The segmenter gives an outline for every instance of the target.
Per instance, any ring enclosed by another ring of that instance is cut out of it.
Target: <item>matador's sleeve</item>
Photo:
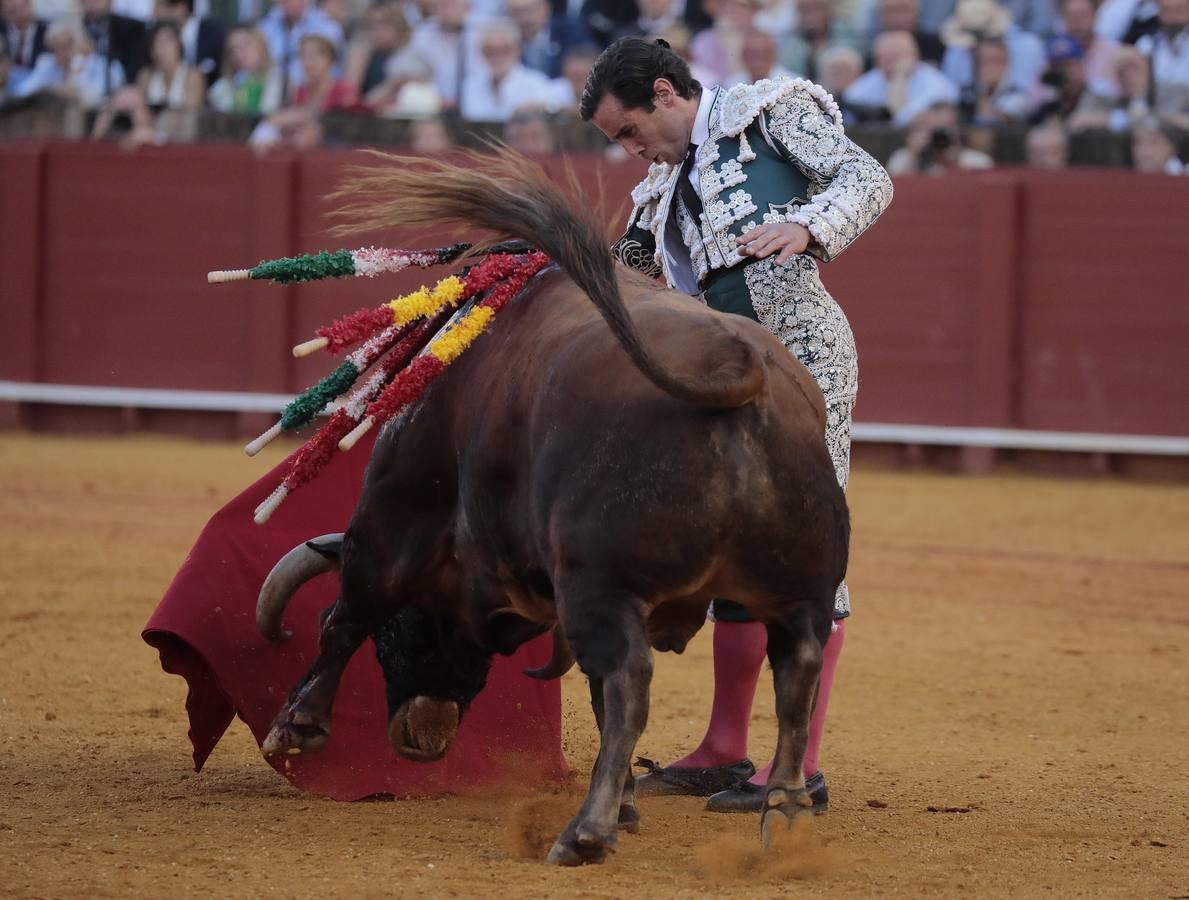
[[[816,242],[808,251],[827,261],[838,255],[871,225],[891,202],[893,191],[891,180],[882,165],[844,134],[837,108],[829,94],[815,85],[821,96],[803,88],[791,92],[768,110],[763,124],[781,152],[820,189],[787,220],[807,227]]]
[[[651,277],[659,277],[663,274],[660,266],[655,259],[656,248],[654,235],[647,229],[641,226],[639,222],[643,210],[643,206],[636,206],[631,213],[628,226],[624,234],[611,248],[614,258],[628,267],[638,270]]]

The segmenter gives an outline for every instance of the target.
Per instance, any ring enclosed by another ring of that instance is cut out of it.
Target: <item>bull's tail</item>
[[[318,575],[334,571],[340,567],[343,533],[323,535],[298,545],[278,561],[265,580],[258,597],[256,615],[258,628],[269,640],[278,641],[287,639],[292,633],[283,628],[282,618],[287,605],[293,595],[304,583]]]
[[[500,236],[528,241],[552,258],[592,300],[631,359],[646,377],[670,395],[700,406],[731,408],[747,404],[759,393],[765,376],[756,351],[745,340],[724,332],[722,350],[714,355],[723,361],[713,371],[693,376],[671,372],[643,345],[619,290],[614,263],[603,229],[591,210],[578,211],[540,166],[511,151],[503,149],[491,154],[468,153],[467,165],[374,153],[385,161],[382,167],[355,169],[335,198],[342,204],[338,215],[354,224],[338,230],[458,223],[490,230]]]

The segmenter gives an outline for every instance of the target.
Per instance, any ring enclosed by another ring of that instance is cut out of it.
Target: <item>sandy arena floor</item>
[[[483,798],[340,804],[299,794],[262,762],[246,728],[237,723],[200,776],[190,772],[182,680],[164,674],[138,632],[208,514],[278,458],[247,460],[236,447],[154,439],[71,439],[0,435],[0,892],[7,896],[205,896],[638,897],[816,895],[1189,897],[1189,487],[1005,477],[969,478],[859,470],[851,483],[855,528],[851,582],[856,608],[836,687],[823,761],[834,807],[816,822],[815,843],[785,856],[759,854],[757,819],[706,814],[694,799],[644,799],[642,834],[622,838],[619,852],[603,867],[556,871],[535,860],[578,804],[574,796],[534,794],[532,787]],[[652,721],[637,750],[663,761],[692,746],[710,704],[709,629],[680,657],[658,656]],[[566,749],[583,783],[595,752],[594,727],[579,674],[567,678]],[[758,760],[774,741],[770,679],[756,702],[752,740]]]

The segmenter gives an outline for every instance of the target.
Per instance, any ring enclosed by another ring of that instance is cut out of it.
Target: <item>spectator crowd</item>
[[[1189,130],[1189,0],[0,0],[0,112],[23,109],[49,98],[83,112],[90,137],[136,145],[194,140],[203,113],[237,114],[255,121],[249,143],[262,150],[279,145],[301,148],[322,144],[327,113],[407,120],[413,148],[432,154],[450,148],[452,123],[502,123],[505,140],[528,153],[547,154],[555,150],[554,122],[574,115],[588,71],[601,49],[625,34],[663,38],[686,59],[704,85],[728,85],[777,77],[806,77],[822,84],[838,99],[849,127],[897,129],[905,138],[887,162],[893,174],[992,166],[987,135],[1008,127],[1023,132],[1027,162],[1039,168],[1062,168],[1068,163],[1070,142],[1085,132],[1129,134],[1133,164],[1139,171],[1183,173],[1176,146]]]

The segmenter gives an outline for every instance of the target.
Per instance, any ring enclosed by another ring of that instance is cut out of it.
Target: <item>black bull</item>
[[[475,344],[426,393],[415,410],[380,436],[369,464],[362,496],[345,533],[298,546],[279,563],[262,589],[257,618],[266,634],[278,638],[287,598],[312,575],[341,566],[341,593],[322,621],[319,656],[278,715],[263,747],[266,753],[314,751],[329,738],[331,707],[343,669],[366,636],[396,624],[404,644],[391,664],[389,737],[397,753],[416,760],[438,760],[451,745],[467,702],[480,691],[491,656],[554,628],[555,659],[537,677],[556,677],[575,659],[588,680],[601,743],[587,799],[548,854],[550,863],[601,862],[616,843],[617,830],[638,828],[629,759],[647,720],[653,648],[681,652],[702,624],[711,598],[728,596],[766,626],[780,736],[760,822],[764,841],[810,806],[800,768],[836,589],[845,574],[849,531],[846,503],[824,443],[824,400],[812,377],[766,329],[740,317],[724,316],[614,264],[594,216],[574,210],[539,168],[504,154],[464,167],[400,159],[355,177],[348,213],[376,226],[460,221],[535,243],[561,266],[539,275]]]

